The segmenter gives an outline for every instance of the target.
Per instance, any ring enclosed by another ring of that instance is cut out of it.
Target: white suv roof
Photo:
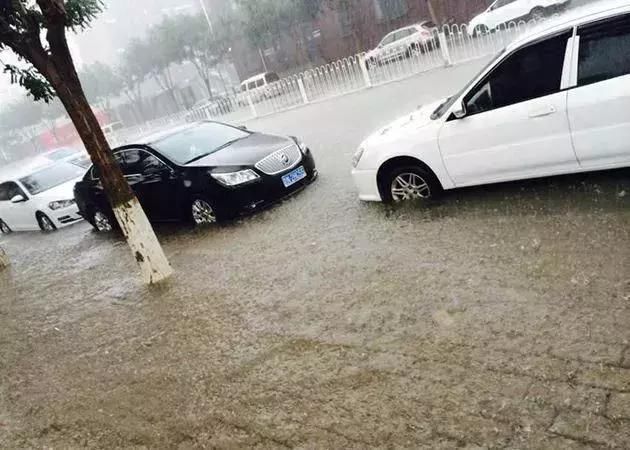
[[[549,19],[527,31],[506,47],[508,52],[517,48],[529,42],[553,33],[585,23],[630,11],[630,5],[627,0],[602,0],[573,9],[566,12],[559,16]]]

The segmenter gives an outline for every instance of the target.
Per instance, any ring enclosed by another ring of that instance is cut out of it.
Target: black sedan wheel
[[[109,215],[99,210],[94,212],[92,224],[96,231],[100,232],[105,233],[113,231],[114,227],[113,222]]]
[[[191,205],[191,215],[193,222],[196,226],[201,226],[215,224],[217,221],[217,217],[216,212],[209,202],[203,199],[195,199]]]

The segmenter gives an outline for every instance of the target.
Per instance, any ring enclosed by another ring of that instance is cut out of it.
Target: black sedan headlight
[[[300,139],[294,136],[291,136],[291,137],[298,147],[302,153],[303,154],[309,153],[308,152],[309,150],[306,144]]]
[[[254,181],[258,179],[259,175],[251,169],[239,170],[241,171],[223,173],[219,172],[211,173],[211,176],[222,184],[226,186],[235,186]]]

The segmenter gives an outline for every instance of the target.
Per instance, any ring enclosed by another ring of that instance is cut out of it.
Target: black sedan
[[[208,224],[256,210],[292,194],[309,184],[318,177],[311,151],[297,138],[276,136],[258,133],[216,122],[201,122],[183,127],[148,138],[141,143],[121,147],[114,150],[115,157],[150,221],[190,221],[197,225]],[[81,215],[99,231],[110,231],[115,224],[114,217],[103,190],[97,169],[93,166],[75,187],[74,193]]]

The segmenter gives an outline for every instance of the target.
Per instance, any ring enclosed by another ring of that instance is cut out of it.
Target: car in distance
[[[354,156],[352,173],[362,201],[398,201],[412,199],[431,199],[444,189],[630,166],[630,65],[630,5],[621,0],[598,3],[584,10],[574,11],[547,23],[512,43],[458,93],[447,99],[425,106],[379,130],[364,141]]]
[[[240,86],[241,91],[237,98],[240,105],[247,105],[250,99],[254,104],[280,94],[277,84],[280,80],[280,77],[274,72],[266,72],[251,77],[242,82]]]
[[[198,225],[209,224],[257,210],[292,194],[309,184],[318,176],[312,154],[308,147],[297,138],[276,136],[258,133],[216,122],[207,121],[188,125],[149,137],[137,143],[114,149],[114,155],[149,219],[153,221],[188,221]],[[81,213],[97,231],[111,231],[115,224],[115,219],[102,187],[97,169],[93,166],[75,187],[75,198]]]
[[[489,6],[487,10],[473,18],[469,23],[467,29],[469,35],[478,35],[494,29],[503,24],[524,19],[531,19],[540,20],[547,14],[557,12],[567,6],[570,0],[497,0]]]
[[[77,165],[67,162],[60,162],[54,164],[23,172],[0,182],[0,230],[4,233],[33,230],[52,231],[73,224],[82,220],[75,202],[73,192],[74,184],[81,179],[85,173],[85,169]]]
[[[437,29],[434,23],[429,21],[425,21],[420,23],[398,29],[387,34],[375,48],[367,52],[365,56],[366,62],[369,66],[386,63],[398,59],[405,57],[410,57],[414,52],[435,49],[439,44],[437,37]]]
[[[86,153],[82,151],[71,147],[62,147],[58,148],[52,149],[42,154],[41,156],[46,159],[53,162],[67,161],[67,160],[75,158]]]

